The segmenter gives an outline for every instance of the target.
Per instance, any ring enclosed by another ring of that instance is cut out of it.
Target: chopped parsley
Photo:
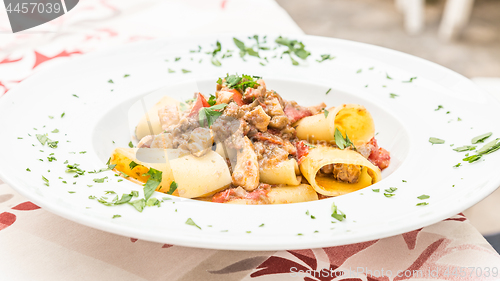
[[[430,196],[428,195],[423,194],[423,195],[417,197],[418,199],[423,200],[430,198]]]
[[[356,74],[358,74],[362,72],[362,69],[360,69],[356,71]]]
[[[261,77],[252,76],[243,74],[241,77],[236,74],[237,75],[231,75],[227,74],[224,80],[225,80],[225,85],[230,89],[235,89],[239,90],[244,93],[247,88],[254,88],[257,86],[261,86],[255,80]],[[221,85],[222,85],[222,81],[223,82],[221,78],[216,82]]]
[[[105,180],[109,178],[107,176],[103,178],[99,178],[93,179],[94,182],[99,183],[104,183]]]
[[[462,161],[466,161],[470,163],[472,163],[478,161],[480,158],[481,160],[481,155],[472,155],[467,157],[463,159],[462,160]]]
[[[113,83],[115,82],[111,79],[107,81],[109,82],[107,83]]]
[[[78,98],[79,98],[79,96],[75,94],[74,94],[71,96]]]
[[[130,76],[129,74],[126,74],[122,77],[126,78]]]
[[[395,99],[393,98],[400,96],[398,95],[393,93],[389,93],[389,97]]]
[[[137,162],[131,161],[129,165],[129,166],[131,170],[135,168],[135,167],[139,165],[140,164],[135,163]]]
[[[131,140],[128,145],[130,148],[133,148],[134,146]]]
[[[385,189],[385,192],[389,193],[393,193],[398,189],[394,187],[390,187],[389,189]]]
[[[259,224],[259,227],[264,227],[265,225],[263,222],[260,226]]]
[[[212,106],[216,104],[216,97],[214,95],[210,95],[210,96],[207,102],[208,102],[209,105]]]
[[[26,171],[31,172],[30,168],[26,168]]]
[[[395,194],[393,193],[384,193],[384,196],[389,198],[393,196],[395,196]]]
[[[354,145],[346,134],[346,135],[345,139],[342,134],[338,129],[339,128],[335,128],[334,139],[335,137],[335,144],[342,150],[348,147],[352,146],[353,149],[355,149]]]
[[[59,133],[59,130],[57,128],[52,131],[50,132],[53,133]]]
[[[491,153],[499,149],[500,149],[500,142],[498,142],[500,139],[496,139],[486,144],[480,149],[476,152],[481,155],[486,154],[487,154]]]
[[[160,184],[162,180],[162,172],[153,168],[150,168],[146,175],[150,175],[143,189],[144,191],[145,200],[148,200]]]
[[[45,177],[42,175],[42,178],[45,183],[43,183],[47,186],[49,186],[49,180]]]
[[[146,202],[144,198],[133,201],[127,203],[131,205],[132,205],[137,211],[142,212],[145,206],[146,206]]]
[[[379,189],[372,189],[373,192],[377,192],[377,193],[381,190]]]
[[[443,108],[443,106],[442,105],[438,105],[438,107],[433,111],[437,111]]]
[[[184,74],[189,73],[192,71],[185,69],[181,69],[182,73],[186,73]]]
[[[71,165],[69,164],[65,167],[67,167],[66,173],[76,173],[78,175],[82,175],[86,172],[85,171],[79,168],[79,164],[75,164]]]
[[[386,78],[390,80],[394,79],[393,78],[389,76],[387,72],[386,73]]]
[[[329,88],[326,92],[325,95],[329,95],[328,94],[332,89],[333,88]]]
[[[310,51],[305,50],[305,46],[303,43],[296,40],[291,40],[287,38],[284,38],[280,36],[275,41],[277,44],[288,47],[288,50],[284,51],[281,56],[281,57],[286,54],[288,54],[289,55],[293,65],[299,65],[299,63],[292,57],[292,53],[296,55],[298,57],[303,60],[306,60],[309,55],[311,55]]]
[[[326,109],[323,110],[325,118],[327,118],[329,113],[330,112]]]
[[[463,146],[452,149],[455,151],[460,152],[468,151],[472,151],[476,149],[476,146],[468,145],[465,145]]]
[[[430,143],[435,144],[444,144],[445,142],[446,141],[438,138],[432,137],[430,137],[429,140]]]
[[[476,144],[480,142],[483,142],[492,135],[492,132],[488,132],[490,133],[486,133],[473,138],[472,141],[471,139],[472,144]]]
[[[430,204],[426,202],[419,202],[421,203],[417,203],[416,206],[424,206]]]
[[[175,73],[175,70],[173,70],[169,68],[168,69],[168,73]]]
[[[404,83],[412,83],[413,81],[414,80],[418,78],[416,77],[412,77],[407,81],[401,81]]]
[[[226,104],[217,104],[219,105],[214,105],[210,107],[204,107],[200,109],[199,114],[199,122],[200,126],[204,126],[206,122],[208,127],[212,126],[212,125],[218,117],[222,115],[222,110],[228,105]]]
[[[333,204],[332,202],[331,210],[332,212],[331,216],[337,220],[340,221],[344,221],[342,220],[346,219],[346,215],[338,209],[334,202]]]
[[[185,223],[185,224],[189,225],[194,226],[201,230],[201,227],[196,224],[191,218],[188,218]]]
[[[168,190],[167,194],[172,195],[178,187],[178,185],[174,180],[170,185],[169,192]]]
[[[321,54],[321,59],[319,60],[315,60],[320,63],[327,60],[331,60],[335,59],[335,57],[330,55],[331,54],[323,54],[322,56]]]
[[[241,58],[245,58],[244,57],[247,53],[248,55],[260,58],[258,51],[256,51],[252,48],[250,47],[246,47],[244,43],[240,40],[234,37],[233,36],[233,41],[240,51],[239,53]]]
[[[115,215],[113,215],[112,219],[118,218],[122,216],[118,214]]]

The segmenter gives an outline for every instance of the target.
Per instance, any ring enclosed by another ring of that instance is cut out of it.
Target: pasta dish
[[[127,178],[144,186],[144,192],[150,196],[155,190],[176,196],[220,203],[239,204],[276,204],[312,201],[345,194],[367,187],[381,180],[381,171],[390,164],[390,153],[376,144],[374,120],[364,106],[356,104],[345,104],[329,107],[324,103],[307,107],[285,99],[275,91],[266,88],[266,84],[261,77],[245,75],[229,75],[217,81],[215,95],[207,97],[197,92],[192,99],[182,102],[166,96],[145,113],[137,125],[135,133],[138,143],[136,147],[114,149],[109,162],[114,165],[114,171]]]

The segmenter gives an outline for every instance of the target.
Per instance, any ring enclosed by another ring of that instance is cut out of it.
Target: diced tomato
[[[226,190],[216,193],[212,198],[212,202],[220,203],[224,203],[229,201],[233,199],[246,199],[250,200],[259,201],[263,198],[261,197],[267,197],[267,193],[269,192],[269,185],[263,184],[260,185],[263,187],[267,186],[267,188],[259,188],[242,196],[244,194],[239,194],[237,193],[235,188],[226,189]]]
[[[233,96],[233,100],[240,106],[244,105],[245,103],[243,102],[242,95],[238,90],[234,89],[232,89],[228,90],[234,94]]]
[[[375,138],[372,138],[368,144],[372,147],[371,152],[371,153],[368,158],[369,161],[380,168],[382,170],[388,167],[390,163],[390,153],[386,150],[383,148],[379,147]]]
[[[216,193],[212,198],[212,202],[220,203],[224,203],[228,201],[231,194],[234,194],[234,189],[226,189],[226,190]]]
[[[267,197],[268,189],[261,189],[259,188],[247,194],[244,198],[247,199],[258,201],[263,197]]]
[[[297,108],[293,106],[286,106],[284,110],[285,115],[288,117],[290,123],[292,124],[296,122],[305,117],[313,115],[312,114],[312,112],[308,109],[304,107],[298,108]]]
[[[196,101],[193,106],[189,115],[190,117],[198,114],[199,110],[203,107],[210,107],[210,106],[203,95],[200,93],[199,92]]]
[[[298,163],[300,164],[308,154],[309,152],[309,148],[303,141],[299,141],[295,143],[295,144],[297,151],[297,155]]]

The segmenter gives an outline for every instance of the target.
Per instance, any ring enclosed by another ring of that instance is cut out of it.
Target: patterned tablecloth
[[[43,210],[0,182],[0,280],[245,280],[442,280],[500,280],[500,257],[475,228],[460,214],[433,225],[394,237],[350,245],[327,248],[286,251],[259,252],[225,251],[190,248],[154,243],[115,235],[74,223]],[[5,12],[0,12],[0,96],[33,73],[63,62],[73,56],[136,41],[168,36],[237,32],[302,34],[302,32],[289,16],[272,0],[237,1],[233,0],[146,1],[104,0],[83,0],[69,13],[53,21],[24,32],[12,35]]]

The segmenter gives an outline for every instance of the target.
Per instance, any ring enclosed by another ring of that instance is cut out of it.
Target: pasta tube
[[[335,143],[335,136],[334,138],[335,129],[338,129],[343,135],[345,139],[346,133],[355,146],[359,146],[365,144],[373,138],[375,131],[374,122],[370,113],[363,106],[355,104],[344,104],[340,106],[328,109],[329,114],[320,113],[312,116],[306,117],[298,121],[296,127],[297,137],[312,142],[325,141],[329,143]]]
[[[366,187],[375,183],[381,180],[381,173],[379,168],[374,165],[361,155],[354,151],[345,149],[343,150],[336,148],[319,145],[314,148],[310,149],[309,153],[299,165],[301,171],[303,175],[318,193],[328,196],[337,196],[352,192]],[[327,167],[332,164],[344,164],[343,169],[351,167],[353,171],[342,171],[344,177],[351,176],[353,172],[357,172],[357,180],[352,183],[341,181],[332,174],[320,172],[320,168]]]
[[[143,176],[151,167],[162,172],[162,181],[156,191],[167,193],[172,182],[175,181],[178,186],[173,195],[186,198],[202,197],[210,195],[227,187],[231,182],[231,175],[224,159],[217,153],[210,151],[201,157],[196,157],[181,150],[175,149],[155,149],[145,148],[141,149],[127,148],[116,148],[111,157],[110,164],[116,164],[114,170],[121,172],[129,176],[135,181],[142,183],[146,182],[149,176]],[[132,160],[136,165],[131,165]]]
[[[259,167],[260,181],[269,184],[280,184],[287,185],[296,186],[300,184],[300,177],[298,177],[299,171],[298,165],[295,159],[288,159],[290,160],[283,161],[276,165],[263,165]]]

